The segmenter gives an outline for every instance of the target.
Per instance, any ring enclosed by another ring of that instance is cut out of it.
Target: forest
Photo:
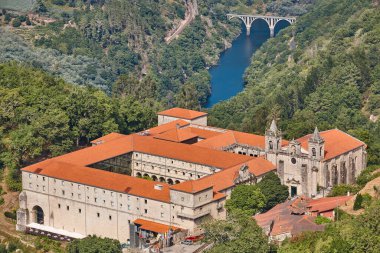
[[[252,62],[245,74],[246,86],[244,91],[227,101],[218,104],[211,109],[209,113],[210,124],[225,128],[237,129],[249,132],[263,133],[270,119],[277,119],[284,134],[287,139],[297,138],[311,132],[317,125],[320,130],[335,128],[343,130],[362,140],[368,144],[368,164],[380,164],[380,123],[377,119],[380,113],[379,109],[380,95],[379,83],[380,77],[380,15],[379,6],[376,1],[364,0],[357,1],[351,0],[322,0],[315,3],[310,11],[298,19],[295,25],[284,30],[275,38],[270,40],[261,47],[252,58]]]

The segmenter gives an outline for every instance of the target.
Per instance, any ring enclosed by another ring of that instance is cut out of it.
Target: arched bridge
[[[295,17],[289,17],[269,16],[248,15],[232,14],[227,14],[228,19],[230,20],[233,18],[237,18],[241,19],[244,23],[247,29],[247,35],[250,35],[250,29],[253,22],[258,19],[261,19],[267,22],[268,25],[270,30],[270,36],[274,38],[274,35],[275,27],[278,22],[283,20],[288,22],[291,24],[295,23],[296,19]]]

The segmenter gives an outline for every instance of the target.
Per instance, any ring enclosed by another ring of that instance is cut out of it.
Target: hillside
[[[312,1],[308,0],[292,2],[283,0],[269,1],[266,5],[261,1],[226,0],[220,1],[187,1],[196,3],[198,15],[181,31],[178,37],[167,44],[164,39],[179,27],[186,15],[186,1],[179,0],[171,1],[167,0],[153,1],[148,0],[134,1],[108,0],[83,1],[73,0],[38,0],[33,4],[33,14],[29,14],[32,25],[26,25],[23,21],[19,27],[14,27],[14,19],[21,19],[14,13],[5,14],[1,32],[0,61],[15,60],[30,64],[34,67],[41,68],[70,82],[82,85],[92,85],[103,88],[110,94],[116,81],[126,81],[137,90],[145,89],[145,84],[140,80],[144,75],[155,81],[155,92],[149,95],[156,100],[161,101],[165,106],[182,105],[193,108],[198,108],[205,103],[210,93],[210,78],[206,68],[216,63],[220,52],[229,47],[232,41],[240,32],[241,21],[229,22],[225,14],[230,12],[247,13],[278,13],[282,15],[303,15]],[[125,93],[116,83],[117,95]]]
[[[364,0],[357,1],[349,0],[321,0],[314,5],[310,12],[299,18],[295,25],[284,30],[275,38],[267,42],[256,54],[252,59],[252,63],[245,73],[246,87],[244,91],[228,101],[220,103],[210,110],[210,123],[222,127],[233,128],[248,131],[262,133],[270,119],[275,118],[280,119],[280,125],[287,139],[295,138],[311,132],[316,125],[322,130],[335,127],[347,131],[368,144],[369,158],[369,163],[379,164],[380,138],[380,128],[379,123],[376,119],[380,112],[379,96],[380,92],[379,84],[380,76],[380,15],[379,6],[376,1]]]

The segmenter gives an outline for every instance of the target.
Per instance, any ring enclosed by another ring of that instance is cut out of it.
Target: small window
[[[71,193],[72,198],[74,195],[74,193]]]
[[[103,204],[105,204],[105,202],[107,201],[103,200]]]
[[[163,218],[164,217],[164,213],[162,211],[161,213],[161,218]]]
[[[194,174],[190,173],[190,177],[194,176],[192,175]]]
[[[79,208],[78,211],[80,213],[83,211]]]
[[[52,190],[55,192],[53,193],[56,193],[56,189]]]
[[[45,177],[43,177],[43,181],[45,181]]]
[[[97,215],[98,219],[100,217],[100,213],[98,211]]]
[[[105,190],[103,190],[103,194],[105,194]]]
[[[94,201],[95,202],[97,202],[97,198],[95,196]]]
[[[61,204],[58,204],[58,208],[61,208]]]
[[[170,173],[170,169],[168,169],[167,172]]]
[[[185,176],[185,172],[183,172],[183,176]]]
[[[172,165],[174,162],[175,161],[171,161]]]
[[[111,206],[114,206],[114,202],[112,200],[111,202]]]
[[[198,175],[198,177],[197,175],[198,179],[202,176]]]
[[[132,223],[130,222],[132,221],[128,220],[128,224]]]
[[[62,195],[65,195],[65,191],[63,189],[62,191]]]
[[[136,163],[136,167],[137,166],[140,164]]]
[[[147,214],[148,212],[148,210],[146,209],[144,209],[144,213]]]
[[[146,199],[144,200],[145,204],[147,204],[147,200]]]
[[[316,149],[314,148],[312,148],[312,156],[315,157],[316,155]]]
[[[120,202],[120,207],[122,207],[122,204]]]
[[[273,142],[271,141],[269,141],[269,149],[272,150],[273,150]]]
[[[69,206],[66,207],[67,211],[69,211]]]
[[[112,220],[112,216],[110,214],[109,216],[109,220]]]
[[[130,205],[127,205],[127,209],[130,210],[131,210]]]
[[[292,164],[296,164],[296,159],[295,158],[291,158],[291,160]]]

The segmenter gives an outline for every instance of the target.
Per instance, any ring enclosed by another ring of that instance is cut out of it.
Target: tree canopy
[[[122,251],[121,246],[119,241],[107,238],[102,238],[95,236],[89,236],[87,237],[79,240],[75,240],[68,244],[67,249],[66,249],[68,253],[121,253]]]
[[[270,172],[270,173],[264,176],[264,177],[257,185],[266,199],[266,204],[264,208],[263,207],[263,211],[266,211],[270,209],[276,205],[283,202],[287,199],[289,195],[289,191],[287,186],[281,184],[281,180],[280,179],[274,172]]]
[[[263,194],[260,189],[257,185],[246,185],[242,184],[244,185],[239,185],[234,188],[231,194],[231,198],[226,202],[226,206],[228,213],[232,213],[237,212],[241,213],[247,216],[251,216],[262,210],[266,202],[266,198]]]

